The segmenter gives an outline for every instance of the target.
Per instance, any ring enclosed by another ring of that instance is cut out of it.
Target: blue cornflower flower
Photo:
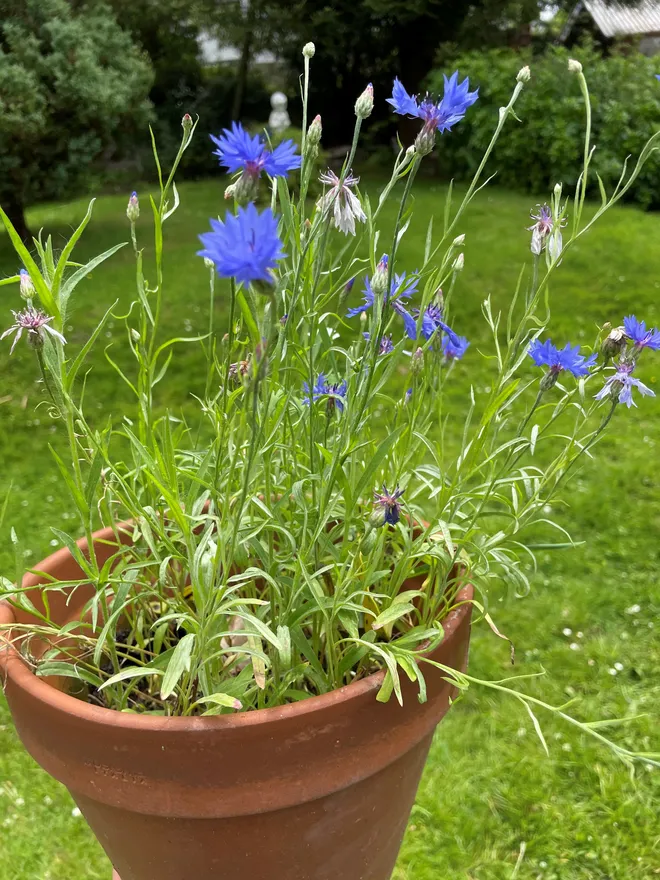
[[[462,358],[466,352],[470,344],[468,340],[464,337],[456,337],[456,342],[448,336],[444,336],[442,339],[442,349],[445,356],[448,360],[458,360]]]
[[[392,341],[392,336],[382,335],[379,346],[379,354],[383,355],[391,353],[395,347]],[[371,336],[369,332],[364,332],[363,337],[368,341],[370,340]]]
[[[245,208],[239,208],[236,216],[227,211],[225,221],[210,219],[212,231],[198,236],[205,248],[197,253],[212,260],[219,275],[223,277],[234,277],[237,282],[247,284],[253,281],[261,280],[272,283],[273,279],[271,270],[275,268],[277,261],[285,256],[277,230],[278,221],[269,207],[260,214],[252,202]]]
[[[290,139],[284,141],[272,150],[268,148],[263,138],[258,135],[250,136],[240,123],[233,122],[231,129],[224,129],[220,137],[210,136],[218,149],[213,152],[218,156],[221,164],[231,173],[241,170],[252,179],[258,178],[263,170],[272,177],[286,177],[289,171],[299,168],[301,164],[301,156],[296,154],[296,144]]]
[[[634,314],[624,318],[624,326],[626,335],[635,345],[638,350],[648,348],[654,350],[660,350],[660,331],[654,328],[647,330],[645,321],[639,321]]]
[[[563,371],[569,371],[576,377],[582,377],[588,375],[590,369],[595,363],[597,357],[595,353],[586,358],[580,354],[580,346],[571,347],[569,342],[561,351],[548,340],[542,344],[537,338],[530,346],[528,352],[537,366],[548,366],[550,374],[556,376]]]
[[[412,339],[416,339],[417,333],[415,319],[405,307],[404,302],[417,290],[418,280],[414,278],[406,279],[406,272],[395,275],[391,282],[389,297],[385,300],[399,316],[403,319],[407,335]],[[366,311],[374,305],[375,295],[372,284],[376,277],[387,272],[388,259],[385,254],[377,267],[377,275],[372,279],[366,277],[363,293],[363,304],[355,308],[349,309],[345,316],[353,317]],[[381,286],[380,281],[377,287]]]
[[[608,397],[621,403],[626,404],[628,408],[636,405],[632,396],[632,388],[636,386],[642,395],[655,397],[655,393],[638,379],[631,375],[635,367],[635,363],[621,363],[614,374],[608,378],[601,391],[595,395],[595,399],[602,400]]]
[[[435,102],[427,95],[421,103],[417,97],[409,95],[397,77],[394,81],[392,97],[387,100],[397,114],[418,117],[424,121],[424,126],[427,131],[448,131],[463,118],[468,107],[472,105],[478,98],[478,89],[469,93],[469,77],[458,83],[458,71],[455,71],[449,79],[444,75],[444,94],[442,99]]]
[[[403,490],[400,490],[398,486],[394,492],[390,494],[387,489],[384,483],[382,493],[375,493],[374,505],[383,507],[384,517],[382,525],[388,524],[395,525],[399,522],[401,506],[399,499],[403,494]]]
[[[327,403],[329,412],[336,407],[338,411],[343,412],[347,390],[347,381],[344,380],[340,383],[329,384],[324,373],[320,373],[312,390],[312,400],[315,401],[323,397],[328,397]],[[303,387],[307,396],[302,400],[305,405],[310,405],[310,391],[308,382],[304,382]]]
[[[460,347],[460,339],[456,333],[443,321],[443,312],[441,307],[436,303],[430,303],[423,314],[421,332],[425,339],[429,340],[437,331],[441,331],[447,334],[452,344],[456,347]]]

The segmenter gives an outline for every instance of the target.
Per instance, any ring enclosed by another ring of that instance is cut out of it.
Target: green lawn
[[[647,880],[660,873],[660,771],[640,768],[635,779],[604,750],[550,717],[541,718],[552,755],[547,759],[522,708],[512,700],[494,698],[491,692],[473,690],[451,713],[438,732],[395,875],[396,880],[510,880]],[[616,412],[613,431],[573,482],[563,522],[584,545],[569,553],[542,556],[530,597],[492,602],[496,623],[516,644],[518,673],[548,670],[533,691],[558,704],[576,697],[571,711],[583,719],[643,716],[609,733],[632,748],[660,751],[657,710],[660,705],[660,501],[658,495],[660,400],[645,398],[637,410]],[[660,325],[660,217],[619,207],[568,255],[552,286],[554,340],[591,343],[597,326],[632,313]],[[109,880],[109,865],[66,792],[33,763],[20,746],[4,703],[0,701],[0,880]],[[0,499],[12,484],[10,510],[0,543],[0,572],[11,577],[14,562],[8,526],[15,526],[27,564],[34,564],[57,544],[48,527],[71,528],[73,513],[46,444],[59,442],[59,430],[40,401],[34,360],[24,345],[9,359],[6,341],[0,350]],[[466,264],[453,302],[455,328],[474,342],[453,375],[457,393],[488,386],[488,365],[479,352],[489,341],[479,304],[490,293],[495,308],[506,308],[528,248],[528,211],[535,200],[492,189],[481,194],[466,223]],[[223,206],[220,180],[181,186],[182,206],[166,227],[165,329],[177,334],[204,332],[207,315],[206,273],[195,253],[198,233]],[[80,287],[67,338],[76,347],[115,298],[124,307],[132,296],[132,258],[127,247]],[[79,250],[88,257],[127,237],[124,198],[106,197],[98,201],[93,222]],[[442,216],[445,188],[421,181],[416,189],[417,210],[402,252],[410,270],[420,262],[429,215]],[[478,677],[500,678],[511,673],[507,647],[482,626],[473,637],[471,671]],[[176,407],[199,382],[204,364],[200,349],[184,348],[162,391],[163,402]],[[128,401],[99,349],[87,398],[101,417]],[[84,202],[35,209],[30,223],[53,233],[56,248],[85,212]],[[1,287],[0,329],[12,322],[9,309],[19,305],[13,288]],[[660,390],[660,358],[650,355],[640,372],[647,385]],[[4,237],[0,241],[0,273],[9,274],[18,268]],[[117,319],[107,327],[105,343],[123,344],[123,324]]]

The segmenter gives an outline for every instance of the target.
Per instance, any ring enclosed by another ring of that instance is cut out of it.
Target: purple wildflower
[[[427,95],[421,103],[417,97],[409,95],[397,77],[394,82],[392,96],[387,100],[397,114],[418,117],[424,121],[424,130],[428,133],[438,131],[442,133],[449,130],[464,117],[468,107],[475,103],[478,97],[478,89],[469,93],[469,79],[458,82],[459,71],[455,71],[449,79],[444,75],[444,94],[441,100],[435,102]]]
[[[554,223],[550,208],[546,203],[542,205],[537,205],[538,210],[537,213],[530,212],[531,219],[536,221],[532,226],[528,227],[528,231],[533,231],[530,248],[533,254],[540,255],[546,240],[551,234],[554,227]],[[561,233],[559,235],[561,239]]]
[[[321,373],[318,378],[312,390],[312,400],[315,401],[323,397],[328,397],[327,404],[328,411],[332,411],[336,407],[341,413],[344,407],[347,390],[347,380],[332,384],[327,381],[325,374]],[[304,382],[303,387],[307,396],[302,400],[305,405],[310,405],[310,391],[308,382]]]
[[[446,333],[454,346],[459,347],[460,343],[460,339],[456,333],[443,321],[443,309],[436,303],[430,303],[423,314],[421,332],[425,339],[429,340],[436,332],[440,331]]]
[[[403,494],[403,490],[400,490],[398,486],[392,494],[389,493],[384,483],[382,493],[375,493],[374,505],[382,507],[384,514],[383,525],[388,524],[395,525],[399,522],[401,506],[399,499]]]
[[[624,322],[625,334],[635,345],[638,350],[645,348],[656,350],[660,350],[660,331],[654,328],[647,330],[645,321],[638,321],[635,314],[624,318]]]
[[[19,312],[13,311],[15,323],[0,336],[1,341],[12,333],[16,334],[10,350],[10,355],[25,331],[28,343],[37,350],[42,347],[45,339],[44,331],[65,345],[66,341],[63,335],[48,325],[54,319],[29,305],[25,310]]]
[[[412,339],[416,339],[417,333],[415,319],[406,308],[404,302],[416,291],[418,282],[415,278],[406,279],[406,273],[395,275],[390,284],[390,292],[386,299],[386,303],[403,319],[407,335]],[[363,304],[355,308],[349,309],[345,316],[353,317],[366,311],[373,306],[376,298],[376,293],[382,290],[384,294],[387,286],[388,256],[384,255],[378,265],[376,272],[372,278],[366,277],[363,293]]]
[[[272,283],[273,278],[271,273],[278,261],[285,256],[282,250],[282,244],[277,231],[278,221],[269,207],[259,214],[254,204],[250,203],[246,208],[239,208],[236,216],[228,211],[224,222],[219,220],[211,219],[212,232],[205,233],[199,236],[205,248],[197,254],[211,259],[220,277],[233,277],[239,282],[246,284],[253,281],[263,280]]]
[[[631,375],[635,367],[635,363],[627,363],[623,362],[618,365],[615,373],[609,377],[601,390],[595,395],[595,399],[602,400],[608,397],[620,403],[624,403],[629,408],[636,405],[632,396],[632,390],[635,386],[643,396],[655,397],[655,393],[638,379]]]
[[[542,344],[537,338],[530,346],[528,352],[537,366],[548,366],[550,374],[557,375],[564,370],[570,372],[576,377],[582,377],[588,375],[590,369],[595,363],[597,357],[595,353],[587,357],[580,354],[580,346],[571,347],[569,342],[561,351],[548,340]]]
[[[456,337],[456,343],[448,336],[444,336],[442,339],[442,349],[445,356],[448,360],[459,360],[464,356],[470,344],[468,340],[464,337]]]
[[[217,147],[213,154],[220,158],[220,163],[231,173],[241,170],[248,177],[256,181],[264,170],[270,177],[286,177],[289,171],[299,168],[301,164],[301,156],[296,154],[296,144],[291,140],[285,140],[271,151],[267,146],[263,138],[257,135],[250,136],[240,123],[232,122],[232,129],[224,129],[220,137],[210,136]]]
[[[355,221],[366,222],[366,217],[359,200],[350,188],[359,184],[359,178],[349,175],[342,181],[333,171],[329,170],[320,175],[320,181],[331,188],[320,198],[317,204],[317,208],[324,213],[332,209],[334,225],[345,234],[355,235]]]
[[[382,335],[379,346],[379,355],[385,355],[391,353],[395,347],[392,341],[392,336]],[[371,336],[369,332],[364,332],[363,337],[368,341],[370,340]]]

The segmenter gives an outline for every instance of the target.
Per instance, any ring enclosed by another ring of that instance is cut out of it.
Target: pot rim
[[[13,646],[3,641],[0,634],[0,675],[4,689],[8,677],[14,685],[53,709],[76,717],[83,721],[102,724],[131,731],[144,730],[164,730],[182,732],[204,729],[225,729],[251,727],[305,715],[340,703],[359,698],[363,695],[380,689],[386,674],[384,669],[328,693],[285,705],[221,716],[161,716],[123,712],[90,704],[59,690],[35,674]],[[458,605],[442,621],[444,632],[443,645],[451,638],[471,609],[474,590],[472,584],[467,584],[458,591],[456,598]],[[71,554],[65,546],[49,556],[33,568],[37,571],[47,572]],[[115,529],[108,527],[92,533],[95,541],[106,541],[116,537]],[[22,582],[29,581],[28,586],[38,587],[42,581],[38,576],[27,574]],[[0,602],[0,614],[4,605],[14,615],[7,602]],[[128,527],[129,523],[120,523],[117,528]],[[79,544],[86,546],[86,540],[82,538]]]

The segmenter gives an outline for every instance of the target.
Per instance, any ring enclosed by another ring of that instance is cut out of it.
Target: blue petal
[[[267,173],[272,177],[286,177],[288,172],[296,169],[301,166],[301,156],[296,153],[297,147],[293,140],[287,140],[280,143],[271,153],[266,153],[264,167]]]
[[[392,97],[387,99],[387,102],[393,107],[395,112],[401,115],[419,116],[419,107],[416,99],[408,94],[398,77],[394,79]]]

